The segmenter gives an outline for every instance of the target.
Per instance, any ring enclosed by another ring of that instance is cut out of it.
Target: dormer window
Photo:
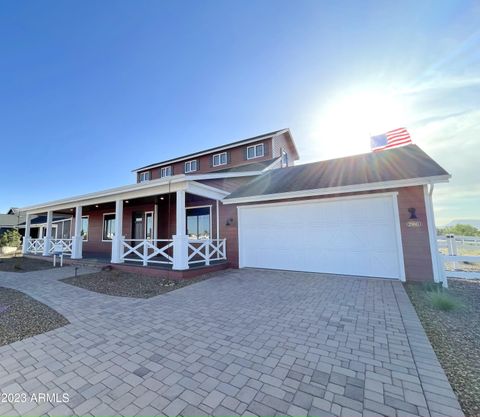
[[[195,160],[191,161],[185,162],[185,173],[187,173],[194,172],[198,170],[198,165],[197,160]]]
[[[213,165],[214,167],[224,165],[228,164],[227,163],[227,152],[222,152],[224,153],[221,153],[213,155]]]
[[[151,179],[150,172],[148,171],[146,172],[141,172],[139,175],[139,182],[145,182],[150,180]]]
[[[170,166],[166,166],[168,167],[162,167],[160,170],[160,176],[161,178],[168,177],[172,175],[172,167]]]
[[[264,144],[262,143],[260,144],[247,147],[247,159],[253,159],[261,157],[265,156],[264,155]]]

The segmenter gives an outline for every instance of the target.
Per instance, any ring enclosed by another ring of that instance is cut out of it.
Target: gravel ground
[[[451,295],[457,298],[464,304],[463,308],[451,311],[441,311],[433,307],[429,301],[426,289],[420,284],[407,284],[406,289],[436,353],[458,398],[464,412],[468,416],[480,416],[480,281],[472,281],[449,279],[449,291]]]
[[[60,281],[96,292],[115,296],[139,298],[149,298],[192,284],[209,278],[212,275],[206,275],[191,279],[177,280],[158,277],[154,277],[115,270],[103,270],[96,273],[63,279]]]
[[[54,268],[51,260],[35,259],[20,256],[18,257],[0,258],[0,271],[9,272],[26,272],[42,270]]]
[[[0,287],[0,346],[8,344],[29,337],[47,332],[63,326],[69,324],[68,320],[56,311],[23,293],[19,291],[7,288]]]

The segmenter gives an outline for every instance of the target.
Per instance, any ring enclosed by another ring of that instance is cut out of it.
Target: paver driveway
[[[462,415],[460,408],[401,284],[393,281],[298,273],[252,270],[234,270],[220,273],[214,278],[147,300],[137,300],[100,295],[62,283],[57,279],[72,275],[72,268],[21,274],[0,273],[0,284],[22,290],[64,314],[72,322],[68,326],[0,348],[0,386],[3,392],[39,393],[44,392],[69,393],[69,403],[42,403],[0,404],[1,414],[35,414],[150,415],[252,414],[261,415],[398,415]]]

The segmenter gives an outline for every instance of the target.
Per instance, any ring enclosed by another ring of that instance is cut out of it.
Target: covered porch
[[[127,264],[175,270],[186,270],[193,267],[207,266],[226,261],[226,238],[221,234],[220,219],[220,202],[227,192],[197,182],[173,178],[168,181],[155,180],[145,184],[137,184],[130,186],[56,202],[48,203],[41,207],[25,209],[26,215],[25,234],[22,253],[49,256],[61,252],[73,259],[95,259],[114,264]],[[70,238],[55,238],[52,232],[53,217],[57,214],[68,214],[73,215]],[[45,236],[33,238],[30,233],[30,216],[46,212],[47,219]]]

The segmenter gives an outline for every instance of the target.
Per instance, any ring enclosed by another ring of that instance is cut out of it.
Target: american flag
[[[372,151],[377,151],[391,148],[408,144],[412,143],[410,135],[406,129],[407,128],[397,128],[399,129],[392,130],[380,135],[372,136],[371,139],[371,147]]]

